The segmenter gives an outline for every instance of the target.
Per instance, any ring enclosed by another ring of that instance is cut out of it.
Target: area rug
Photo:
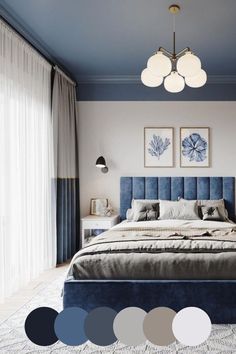
[[[33,309],[42,306],[54,307],[59,313],[62,309],[62,303],[61,292],[64,276],[64,274],[56,279],[48,286],[43,289],[13,315],[0,324],[0,354],[11,353],[18,353],[22,354],[29,353],[39,353],[68,354],[72,353],[99,354],[110,354],[115,353],[119,354],[168,353],[194,354],[197,353],[205,354],[207,353],[218,354],[226,353],[224,354],[236,353],[236,325],[214,325],[212,331],[211,335],[207,341],[200,346],[192,347],[186,347],[177,342],[167,347],[160,347],[153,345],[148,341],[142,345],[134,347],[127,346],[117,342],[110,346],[104,347],[97,346],[88,341],[83,345],[75,347],[69,347],[58,341],[58,342],[51,346],[45,347],[38,346],[29,341],[24,332],[24,323],[27,316]]]

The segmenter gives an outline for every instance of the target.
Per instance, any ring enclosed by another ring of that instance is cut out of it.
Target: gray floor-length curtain
[[[53,80],[52,103],[52,112],[54,139],[55,176],[57,180],[57,262],[58,264],[70,259],[79,248],[79,243],[80,227],[79,222],[80,218],[79,213],[79,190],[78,157],[78,124],[76,110],[76,91],[75,84],[64,75],[60,70],[56,68],[54,74]]]

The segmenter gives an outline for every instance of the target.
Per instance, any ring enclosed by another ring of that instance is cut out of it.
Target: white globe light
[[[164,86],[167,91],[173,93],[181,92],[184,88],[185,84],[183,77],[182,77],[176,72],[171,72],[171,74],[165,78],[164,82]]]
[[[185,77],[185,82],[189,87],[194,88],[198,88],[204,86],[207,80],[207,75],[206,73],[202,68],[199,73],[195,76],[191,77]]]
[[[161,76],[163,77],[168,75],[171,71],[172,67],[172,63],[171,60],[160,51],[159,50],[156,54],[149,58],[148,62],[147,63],[147,67],[154,75]]]
[[[185,77],[187,77],[196,76],[199,72],[201,69],[201,62],[199,58],[191,53],[192,52],[188,51],[183,56],[178,59],[177,64],[177,70],[179,74]]]
[[[141,76],[141,80],[143,84],[149,87],[157,87],[161,85],[163,81],[163,77],[157,76],[152,73],[149,69],[146,68],[142,71]]]

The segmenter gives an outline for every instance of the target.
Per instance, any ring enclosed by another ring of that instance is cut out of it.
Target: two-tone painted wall
[[[108,197],[114,208],[119,209],[119,180],[120,176],[207,176],[236,176],[236,102],[209,101],[205,102],[188,101],[178,102],[149,102],[139,101],[135,102],[125,101],[103,101],[79,101],[78,105],[79,119],[79,152],[81,203],[81,211],[82,217],[89,212],[89,204],[90,198],[99,197]],[[179,168],[179,130],[180,126],[209,126],[211,130],[211,168]],[[144,168],[144,126],[169,126],[175,128],[175,168]],[[106,159],[110,170],[107,174],[103,174],[95,166],[96,158],[102,154]]]

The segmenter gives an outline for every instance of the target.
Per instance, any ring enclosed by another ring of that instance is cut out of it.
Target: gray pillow
[[[201,207],[203,218],[203,220],[222,221],[223,221],[221,216],[218,210],[218,207],[214,207],[210,206],[212,207]]]
[[[128,221],[137,221],[154,220],[158,219],[159,213],[159,200],[155,200],[147,199],[148,200],[140,199],[133,199],[132,202],[132,209],[128,209],[126,215]]]
[[[137,212],[134,214],[133,221],[139,222],[140,221],[149,221],[156,220],[158,219],[158,215],[157,211],[152,209],[153,210],[149,210],[138,212]]]
[[[228,213],[225,207],[224,199],[220,199],[218,200],[200,200],[198,201],[200,206],[203,207],[203,206],[208,207],[217,207],[218,209],[219,214],[222,221],[228,221]]]
[[[225,207],[224,199],[220,199],[218,200],[194,200],[192,201],[197,201],[198,205],[198,209],[199,215],[202,220],[203,216],[201,207],[203,206],[208,207],[217,207],[222,221],[229,221],[228,217],[228,213],[226,208]],[[186,199],[180,198],[179,201],[187,201]]]
[[[198,214],[198,210],[197,201],[187,201],[189,200],[174,201],[160,200],[160,214],[159,219],[163,220],[168,219],[190,220],[196,220],[200,219]]]
[[[133,221],[147,221],[154,220],[158,219],[159,213],[159,204],[157,203],[147,203],[137,202],[134,207],[133,210]]]

